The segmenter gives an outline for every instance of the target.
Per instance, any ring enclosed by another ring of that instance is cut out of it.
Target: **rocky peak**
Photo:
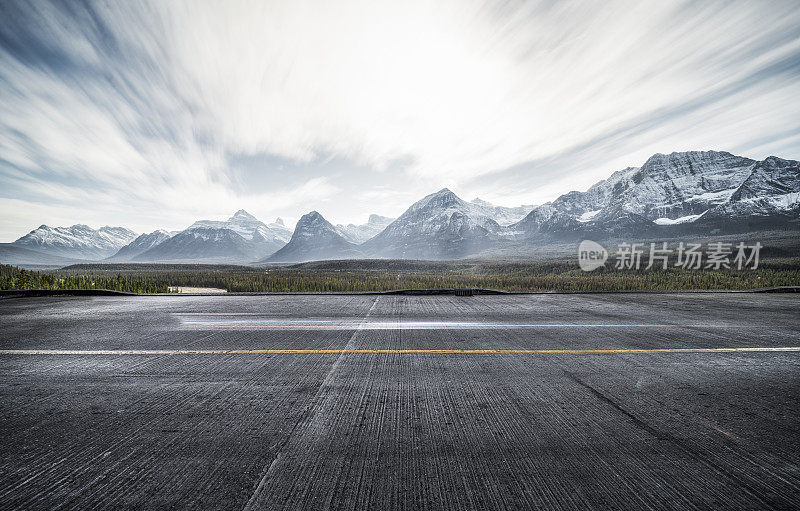
[[[228,221],[240,220],[257,221],[257,218],[252,215],[243,209],[239,209]]]

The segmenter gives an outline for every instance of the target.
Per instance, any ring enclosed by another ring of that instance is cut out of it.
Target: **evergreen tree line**
[[[8,265],[0,265],[0,290],[64,290],[87,289],[104,289],[136,293],[168,293],[168,284],[158,275],[90,275],[62,275],[55,273],[27,270]]]
[[[781,286],[800,286],[800,261],[781,261],[764,264],[756,270],[687,270],[676,268],[664,270],[618,270],[611,268],[586,273],[576,268],[575,263],[561,262],[519,263],[488,263],[437,265],[435,271],[398,271],[314,270],[283,268],[266,270],[257,268],[193,269],[186,271],[130,268],[120,270],[114,274],[106,270],[85,268],[79,271],[31,271],[0,264],[0,289],[106,289],[140,293],[166,293],[173,286],[225,288],[228,292],[339,292],[382,291],[398,289],[485,288],[519,291],[552,290],[559,291],[709,289],[744,289]]]

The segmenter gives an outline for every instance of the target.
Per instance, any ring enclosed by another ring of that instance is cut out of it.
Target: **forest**
[[[452,262],[386,261],[308,263],[290,266],[262,268],[244,266],[131,264],[105,265],[77,265],[55,270],[27,270],[7,265],[0,265],[0,290],[51,290],[104,289],[137,293],[167,293],[172,286],[221,288],[231,292],[358,292],[409,289],[482,288],[515,291],[678,290],[736,290],[783,286],[800,286],[800,259],[776,259],[764,261],[756,270],[722,269],[718,270],[669,268],[665,270],[620,270],[605,268],[589,273],[583,272],[571,261],[530,262],[508,261],[460,261]]]

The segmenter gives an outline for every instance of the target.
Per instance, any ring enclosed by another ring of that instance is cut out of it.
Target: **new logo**
[[[608,252],[602,245],[590,240],[583,240],[578,247],[578,260],[580,268],[584,271],[589,272],[601,267],[604,265],[608,258]]]

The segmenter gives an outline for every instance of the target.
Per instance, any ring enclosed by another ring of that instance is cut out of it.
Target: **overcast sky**
[[[8,0],[0,2],[0,241],[11,241],[40,225],[125,225],[139,232],[183,228],[199,218],[222,219],[243,207],[266,222],[279,215],[292,220],[314,208],[334,223],[364,222],[370,213],[395,216],[420,197],[446,186],[467,200],[478,197],[504,205],[544,202],[573,189],[582,190],[620,168],[640,165],[655,152],[719,149],[759,159],[772,154],[800,160],[800,10],[796,1],[702,2],[655,1],[526,2],[294,0],[239,2],[115,1],[91,3]]]

